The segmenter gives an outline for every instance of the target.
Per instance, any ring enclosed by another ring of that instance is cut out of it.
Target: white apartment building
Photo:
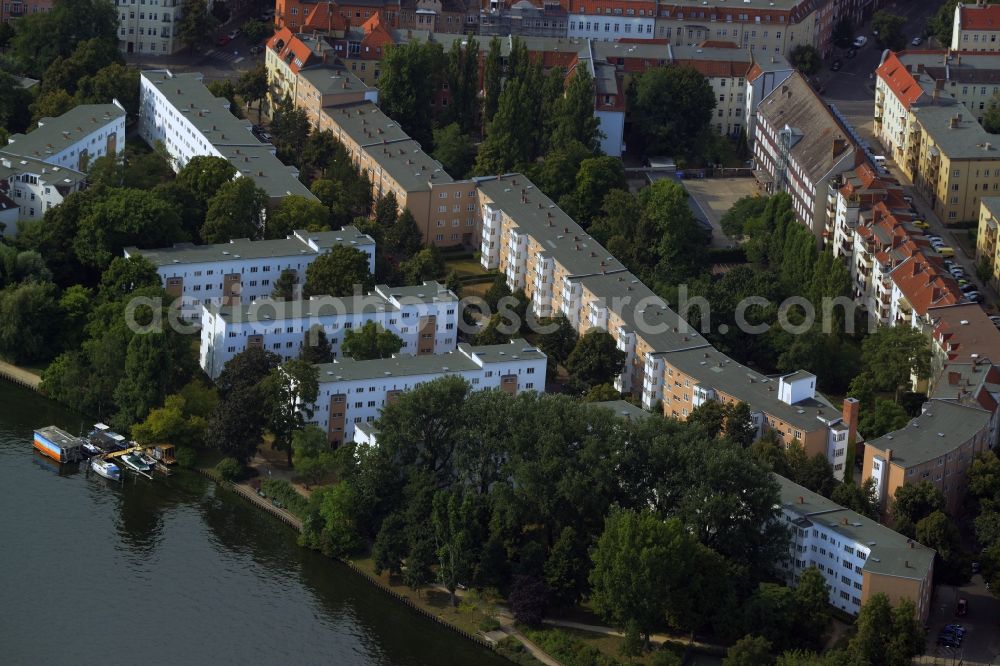
[[[9,203],[5,205],[4,218],[6,227],[0,232],[0,236],[12,237],[17,234],[16,220],[31,220],[41,218],[47,210],[62,203],[66,196],[85,187],[87,180],[86,173],[94,159],[123,152],[125,140],[125,110],[116,100],[110,104],[79,105],[56,118],[43,118],[38,121],[38,128],[27,134],[15,134],[9,137],[8,145],[0,149],[0,194],[16,206],[17,214],[10,213],[13,208]]]
[[[614,42],[623,39],[655,39],[656,9],[656,2],[652,1],[641,2],[601,3],[606,6],[595,6],[585,1],[578,4],[570,2],[571,10],[568,16],[568,27],[567,36],[571,38],[580,38]]]
[[[178,25],[182,17],[183,0],[115,0],[119,21],[118,37],[120,50],[125,54],[144,53],[170,55],[182,49],[183,45],[177,37]],[[211,8],[212,0],[207,0],[208,7]]]
[[[374,273],[375,240],[351,225],[338,231],[316,232],[297,230],[285,239],[251,241],[247,239],[236,239],[226,243],[211,245],[176,244],[172,247],[153,249],[124,248],[125,257],[141,256],[155,265],[169,296],[181,299],[181,315],[190,320],[200,320],[203,304],[236,305],[270,297],[279,276],[285,271],[293,271],[298,285],[303,285],[306,270],[315,258],[337,246],[351,247],[367,254],[369,272]]]
[[[924,622],[929,614],[933,580],[934,551],[868,518],[847,509],[781,476],[773,475],[780,485],[782,518],[791,535],[789,559],[782,564],[787,583],[794,587],[807,567],[816,567],[829,585],[830,604],[855,617],[865,602],[877,593],[885,593],[893,604],[907,598],[915,604],[917,618]]]
[[[378,417],[382,408],[402,393],[444,376],[459,376],[466,380],[474,391],[492,389],[514,394],[526,391],[544,391],[546,376],[546,355],[522,339],[516,339],[507,344],[483,346],[458,345],[457,350],[439,354],[419,356],[396,355],[392,358],[360,361],[349,358],[336,359],[333,363],[316,365],[319,375],[319,397],[311,422],[325,431],[332,445],[358,440],[362,443],[373,443],[376,437],[371,425]]]
[[[202,304],[200,355],[201,368],[214,380],[232,357],[250,347],[257,346],[289,359],[297,357],[307,332],[318,326],[324,331],[336,357],[339,353],[344,331],[361,327],[368,322],[374,322],[403,339],[402,355],[441,354],[455,349],[458,330],[458,300],[454,293],[438,283],[430,281],[418,286],[394,287],[379,284],[371,294],[346,297],[313,297],[305,300],[281,301],[266,299],[231,306],[210,304]]]
[[[213,96],[204,84],[200,73],[174,74],[167,70],[142,71],[140,82],[139,134],[150,146],[162,141],[171,157],[175,170],[179,170],[194,156],[215,156],[228,159],[240,176],[251,178],[268,196],[272,203],[276,203],[286,196],[294,195],[316,199],[307,187],[299,181],[297,169],[283,164],[276,158],[274,146],[260,142],[251,132],[251,121],[238,119],[231,114],[229,100]]]

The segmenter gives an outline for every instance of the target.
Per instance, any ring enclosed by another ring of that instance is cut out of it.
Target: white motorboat
[[[91,459],[90,466],[99,475],[110,480],[117,481],[121,480],[121,470],[116,464],[110,461],[95,457]]]
[[[138,454],[134,453],[129,453],[123,455],[119,458],[126,466],[136,471],[148,474],[152,471],[152,467],[144,462]]]

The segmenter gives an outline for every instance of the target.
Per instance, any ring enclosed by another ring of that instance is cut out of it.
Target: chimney
[[[948,371],[948,381],[949,385],[955,385],[959,383],[961,377],[960,373],[952,371]]]
[[[922,73],[926,70],[923,63],[918,63],[917,66],[917,71],[918,73]]]
[[[885,458],[887,462],[891,461],[893,452],[891,448],[887,449],[885,449]]]
[[[804,497],[802,496],[798,496],[797,499],[798,504],[804,504]]]
[[[847,143],[845,139],[841,138],[834,138],[833,141],[832,154],[834,158],[839,155],[847,148]]]
[[[859,419],[860,403],[858,399],[851,397],[844,399],[842,410],[842,418],[848,429],[848,443],[852,442],[856,439],[857,429]],[[847,461],[847,464],[853,464],[853,461]]]

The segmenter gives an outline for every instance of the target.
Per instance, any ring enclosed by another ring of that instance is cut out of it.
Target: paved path
[[[547,625],[573,629],[609,636],[624,637],[623,633],[609,627],[582,623],[568,620],[550,619],[544,619],[543,623]],[[652,634],[649,639],[653,643],[660,644],[668,642],[678,643],[704,649],[725,649],[724,647],[696,641],[685,636],[662,634]]]
[[[37,390],[41,380],[40,376],[28,371],[5,362],[0,361],[0,377],[7,379],[21,385]]]
[[[563,666],[560,662],[544,651],[520,632],[513,625],[513,618],[507,615],[501,614],[501,629],[506,633],[522,643],[535,659],[548,666]]]

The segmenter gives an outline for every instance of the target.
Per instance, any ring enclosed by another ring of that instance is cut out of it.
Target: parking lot
[[[1000,600],[992,596],[980,575],[976,575],[969,584],[959,587],[944,585],[937,586],[932,603],[926,652],[920,663],[929,664],[987,664],[1000,663]],[[938,644],[938,637],[945,626],[958,623],[965,627],[965,635],[959,647],[949,647]],[[955,616],[959,598],[967,598],[968,606],[967,614],[962,617]]]
[[[681,181],[691,198],[692,209],[698,218],[706,221],[711,225],[713,234],[712,247],[729,247],[734,244],[721,230],[720,219],[738,199],[758,193],[756,181],[752,178],[705,178],[703,179],[686,179]]]

